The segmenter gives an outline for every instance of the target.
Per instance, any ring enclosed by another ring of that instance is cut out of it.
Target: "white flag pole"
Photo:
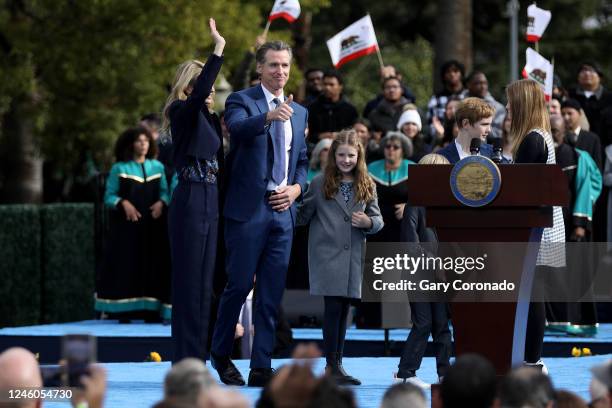
[[[376,49],[376,51],[378,59],[381,69],[381,71],[384,67],[384,64],[382,56],[380,49],[377,44]]]
[[[376,43],[376,51],[377,55],[381,70],[384,68],[384,64],[382,56],[378,43],[378,42],[376,38],[377,45]],[[372,23],[372,28],[374,31],[375,32],[373,24],[373,21]],[[371,13],[367,12],[367,16],[370,16],[370,14]]]
[[[271,24],[271,20],[270,22],[269,18],[266,24],[265,28],[262,35],[263,35],[264,38],[267,38],[267,35]]]

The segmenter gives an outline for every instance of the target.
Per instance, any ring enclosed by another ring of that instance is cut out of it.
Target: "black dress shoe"
[[[246,384],[240,372],[235,366],[229,357],[222,357],[216,356],[211,353],[210,360],[213,367],[215,368],[219,375],[220,379],[224,384],[229,385],[242,386]]]
[[[266,385],[271,379],[274,375],[275,371],[271,368],[251,368],[248,379],[248,387],[265,387]]]

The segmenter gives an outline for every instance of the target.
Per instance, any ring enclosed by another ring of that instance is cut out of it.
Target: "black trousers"
[[[404,346],[398,368],[399,368],[397,376],[401,378],[408,378],[416,375],[416,371],[420,368],[421,363],[426,350],[427,342],[430,334],[432,335],[438,376],[443,377],[446,373],[450,365],[449,363],[451,352],[451,335],[449,327],[449,315],[446,303],[436,302],[411,302],[411,316],[413,325]]]
[[[532,293],[532,298],[541,300],[531,302],[529,306],[526,335],[524,359],[527,363],[536,363],[540,359],[542,355],[546,321],[546,308],[545,303],[540,299],[546,299],[546,290],[555,290],[545,283],[552,281],[550,277],[561,274],[560,269],[547,266],[537,265],[535,271],[536,277]]]
[[[169,228],[172,264],[172,336],[174,348],[173,362],[177,362],[186,357],[193,357],[205,360],[206,356],[212,292],[212,283],[215,265],[217,238],[218,212],[218,194],[216,185],[204,183],[185,182],[181,181],[175,189],[169,211]]]
[[[350,304],[350,298],[335,296],[325,296],[324,301],[323,341],[325,354],[338,353],[343,353],[344,344],[346,332],[346,327],[348,312]]]

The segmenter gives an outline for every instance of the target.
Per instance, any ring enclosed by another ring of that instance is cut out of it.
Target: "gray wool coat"
[[[354,298],[361,298],[361,292],[363,264],[365,254],[365,248],[366,234],[372,234],[378,232],[383,226],[383,221],[376,197],[368,203],[356,202],[353,197],[347,204],[339,190],[334,199],[326,200],[323,190],[323,175],[319,175],[313,179],[304,196],[303,201],[298,208],[297,225],[305,225],[309,223],[308,260],[310,280],[310,293],[314,295],[335,296]],[[372,227],[368,230],[357,228],[351,225],[352,212],[362,211],[372,219]]]

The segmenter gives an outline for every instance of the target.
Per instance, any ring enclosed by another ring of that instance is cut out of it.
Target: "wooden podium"
[[[426,207],[426,225],[436,229],[440,242],[540,242],[543,228],[552,226],[552,212],[549,207],[567,205],[569,198],[565,176],[559,166],[534,164],[499,165],[502,182],[500,191],[494,201],[483,207],[475,208],[464,206],[453,195],[450,184],[451,165],[421,165],[411,166],[408,181],[408,200],[411,205]],[[495,367],[499,376],[505,374],[512,366],[523,362],[527,316],[537,253],[537,245],[526,246],[524,256],[510,259],[499,254],[490,256],[488,262],[496,268],[498,273],[522,271],[519,295],[515,302],[473,303],[458,302],[451,304],[453,330],[455,343],[455,354],[478,353],[489,359]]]

